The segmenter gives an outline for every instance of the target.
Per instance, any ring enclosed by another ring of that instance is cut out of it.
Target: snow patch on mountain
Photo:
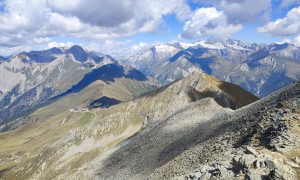
[[[240,67],[241,70],[247,72],[249,72],[249,68],[247,64],[241,64]]]
[[[214,49],[223,49],[225,48],[223,44],[218,42],[214,44],[210,44],[205,42],[206,41],[197,41],[199,42],[191,43],[180,43],[181,47],[185,49],[187,49],[193,47],[201,46],[205,48]]]
[[[232,45],[230,44],[227,45],[227,46],[233,49],[244,51],[251,51],[251,50],[238,45],[236,43]]]
[[[160,53],[171,53],[176,50],[178,49],[170,45],[166,44],[162,44],[160,45],[155,46],[156,51]]]

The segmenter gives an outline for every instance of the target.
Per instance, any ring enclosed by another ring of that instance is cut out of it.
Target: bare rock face
[[[0,125],[7,124],[12,121],[29,113],[36,109],[53,97],[67,90],[77,83],[83,78],[85,74],[91,71],[93,67],[98,67],[110,63],[116,62],[114,59],[108,56],[99,56],[92,52],[85,50],[78,46],[74,46],[69,49],[63,48],[53,48],[42,51],[23,52],[2,62],[0,57],[0,108]]]
[[[21,53],[11,58],[0,64],[0,132],[14,129],[24,124],[26,120],[24,118],[35,110],[73,93],[81,92],[89,86],[95,86],[95,84],[118,84],[114,80],[123,78],[128,80],[132,79],[132,81],[128,82],[125,87],[115,87],[116,91],[120,90],[123,92],[116,93],[108,97],[113,99],[104,99],[105,104],[101,98],[99,107],[108,107],[123,101],[131,100],[136,97],[157,87],[156,83],[151,81],[143,74],[139,71],[129,66],[123,66],[111,57],[107,55],[98,54],[85,50],[79,46],[74,46],[70,48],[53,48],[48,50],[27,52]],[[94,96],[91,95],[85,99],[87,105],[90,102],[92,107],[94,101],[101,97],[98,92],[102,90],[100,86],[99,90],[95,90]],[[81,103],[72,103],[73,108]],[[78,102],[74,96],[73,100]],[[65,105],[67,110],[69,106]]]

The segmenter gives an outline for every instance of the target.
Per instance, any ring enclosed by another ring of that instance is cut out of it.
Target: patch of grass
[[[237,102],[241,108],[242,107],[245,106],[258,100],[260,99],[254,95],[243,89],[237,85],[230,83],[224,82],[220,84],[219,87],[221,89],[227,94],[237,101]]]
[[[81,113],[79,120],[76,122],[80,125],[78,126],[83,126],[90,123],[95,117],[95,115],[93,113],[89,112],[83,112],[85,113]]]
[[[4,174],[8,174],[11,169],[16,165],[16,162],[14,161],[10,161],[2,165],[0,165],[0,177],[2,177],[6,175]]]

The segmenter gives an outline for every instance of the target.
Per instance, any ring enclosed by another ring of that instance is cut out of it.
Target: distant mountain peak
[[[87,52],[85,49],[78,45],[74,45],[72,46],[67,50],[74,52],[72,51],[82,51]]]
[[[66,49],[66,53],[71,54],[74,56],[75,60],[79,61],[80,62],[84,62],[88,60],[88,52],[82,48],[82,47],[78,45],[75,45],[73,46],[67,50]]]
[[[65,58],[69,58],[79,63],[82,63],[87,64],[90,66],[97,66],[100,64],[106,64],[111,63],[116,61],[111,57],[107,55],[100,53],[95,52],[91,52],[85,49],[78,45],[74,45],[74,46],[68,48],[66,47],[61,48],[59,47],[53,47],[49,49],[40,51],[38,51],[22,52],[15,56],[13,57],[16,57],[22,60],[32,61],[38,63],[49,63],[56,60],[58,57],[62,57],[65,56]],[[0,57],[0,61],[2,61],[7,60],[3,56],[4,60]]]
[[[0,62],[3,61],[7,60],[6,59],[5,57],[1,56],[0,57]]]
[[[70,89],[63,93],[53,98],[53,99],[57,99],[62,97],[71,93],[78,92],[95,82],[99,80],[106,82],[106,83],[113,82],[118,78],[128,78],[139,81],[145,81],[149,80],[148,77],[136,69],[132,68],[131,66],[127,66],[125,67],[118,63],[118,62],[114,62],[116,63],[107,64],[100,67],[94,69],[90,72],[86,74],[78,84],[74,85]]]
[[[215,38],[211,37],[211,38],[206,39],[204,42],[208,44],[211,44],[222,43],[224,40],[220,38]],[[232,41],[234,40],[229,39]]]

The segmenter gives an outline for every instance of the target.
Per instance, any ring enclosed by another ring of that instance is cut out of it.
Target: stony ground
[[[86,113],[74,112],[66,112],[52,117],[37,124],[33,123],[29,126],[0,136],[1,147],[0,152],[0,178],[9,179],[250,179],[261,179],[282,177],[286,179],[298,179],[299,170],[299,114],[300,83],[295,84],[278,93],[238,110],[232,110],[255,101],[256,97],[231,84],[226,84],[212,77],[201,74],[193,74],[188,77],[132,101],[127,102],[105,109],[94,109]]]
[[[196,104],[202,102],[197,102],[168,118],[168,120],[151,129],[146,129],[133,139],[129,141],[107,159],[104,164],[100,169],[95,179],[300,179],[300,126],[299,122],[300,116],[300,81],[270,96],[255,103],[235,111],[216,109],[211,108],[216,106],[211,105],[205,112],[211,111],[218,112],[215,116],[206,119],[201,116],[202,111],[197,108]],[[187,122],[194,122],[189,126]]]
[[[187,150],[172,160],[157,169],[151,174],[150,179],[155,179],[159,178],[166,179],[172,178],[179,179],[299,179],[300,157],[300,110],[300,82],[280,92],[247,107],[242,108],[233,113],[230,119],[231,122],[219,128],[218,136],[207,141],[201,141],[195,146]]]

